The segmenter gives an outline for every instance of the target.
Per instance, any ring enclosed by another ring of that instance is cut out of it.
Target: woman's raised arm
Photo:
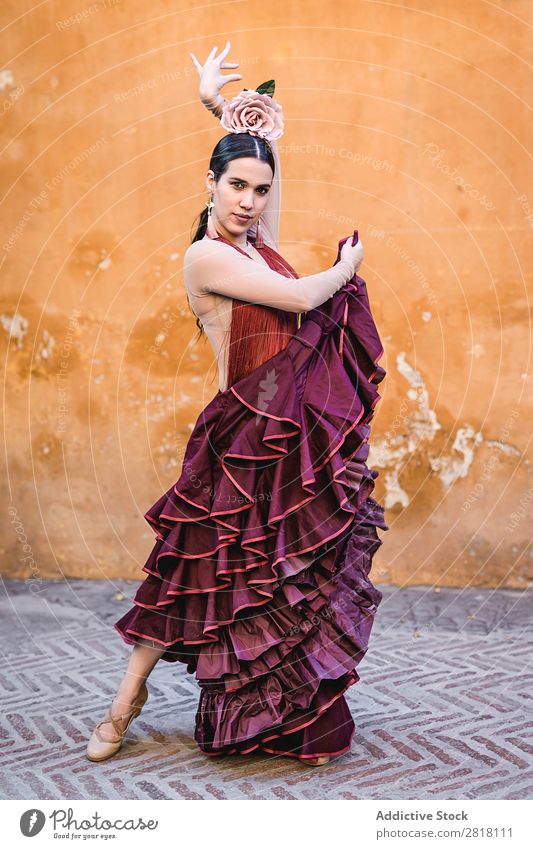
[[[200,296],[216,293],[227,297],[297,313],[309,311],[325,302],[355,275],[354,263],[345,257],[325,271],[297,278],[289,278],[236,251],[233,247],[212,239],[200,239],[189,246],[185,253],[183,268],[185,286],[189,294]]]

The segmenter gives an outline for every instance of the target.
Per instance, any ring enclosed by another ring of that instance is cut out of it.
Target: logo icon
[[[43,829],[46,819],[45,815],[40,809],[29,809],[23,813],[20,819],[20,829],[23,835],[29,837],[37,835]]]

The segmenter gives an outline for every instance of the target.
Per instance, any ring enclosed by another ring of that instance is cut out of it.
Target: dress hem
[[[205,750],[201,745],[197,743],[199,749],[202,753],[212,757],[237,754],[248,754],[256,750],[267,751],[262,744],[274,740],[281,738],[285,735],[292,734],[310,726],[317,721],[328,708],[341,698],[350,687],[359,681],[359,675],[354,669],[348,674],[350,676],[346,685],[309,720],[291,729],[266,736],[252,746],[245,749],[241,749],[234,747],[230,749],[226,748],[213,752]],[[351,735],[348,747],[350,747],[356,728],[354,723],[354,728]],[[304,757],[314,758],[321,756],[313,753]],[[290,720],[285,719],[284,725]],[[298,755],[291,755],[295,757],[301,757]]]

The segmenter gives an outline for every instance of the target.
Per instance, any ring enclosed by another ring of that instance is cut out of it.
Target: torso
[[[233,299],[213,292],[200,295],[189,293],[189,301],[194,313],[201,321],[208,339],[213,349],[218,366],[219,380],[219,389],[224,392],[226,388],[226,377],[228,369],[228,348],[231,326]],[[247,254],[251,259],[270,268],[269,264],[261,254],[250,242],[244,249],[234,244],[235,249]],[[207,234],[204,238],[210,238]]]
[[[214,293],[209,293],[202,295],[188,295],[194,312],[201,320],[205,331],[215,353],[218,365],[219,381],[219,388],[222,392],[226,390],[226,380],[228,361],[227,355],[229,338],[231,329],[233,299]],[[361,452],[365,453],[365,442],[358,449],[355,457],[347,462],[347,469],[350,475],[351,498],[355,497],[364,473],[367,468],[364,459],[360,459],[356,456]],[[270,268],[269,264],[257,249],[252,245],[248,245],[246,251],[252,260],[259,262]],[[234,246],[237,250],[243,250],[237,246]]]
[[[194,312],[204,324],[204,317],[210,313],[215,314],[219,322],[226,326],[228,311],[231,319],[231,312],[233,299],[216,293],[208,293],[200,295],[196,295],[191,293],[189,297]],[[259,251],[253,245],[249,244],[245,249],[235,245],[235,247],[248,255],[252,259],[269,268],[271,268]]]

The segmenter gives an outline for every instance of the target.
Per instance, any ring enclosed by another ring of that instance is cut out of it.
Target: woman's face
[[[269,164],[252,157],[241,157],[231,161],[219,180],[215,183],[213,170],[208,170],[206,184],[209,194],[213,196],[214,206],[212,210],[217,228],[227,239],[234,241],[238,237],[245,236],[246,232],[259,218],[266,205],[268,195],[273,178],[273,173]]]

